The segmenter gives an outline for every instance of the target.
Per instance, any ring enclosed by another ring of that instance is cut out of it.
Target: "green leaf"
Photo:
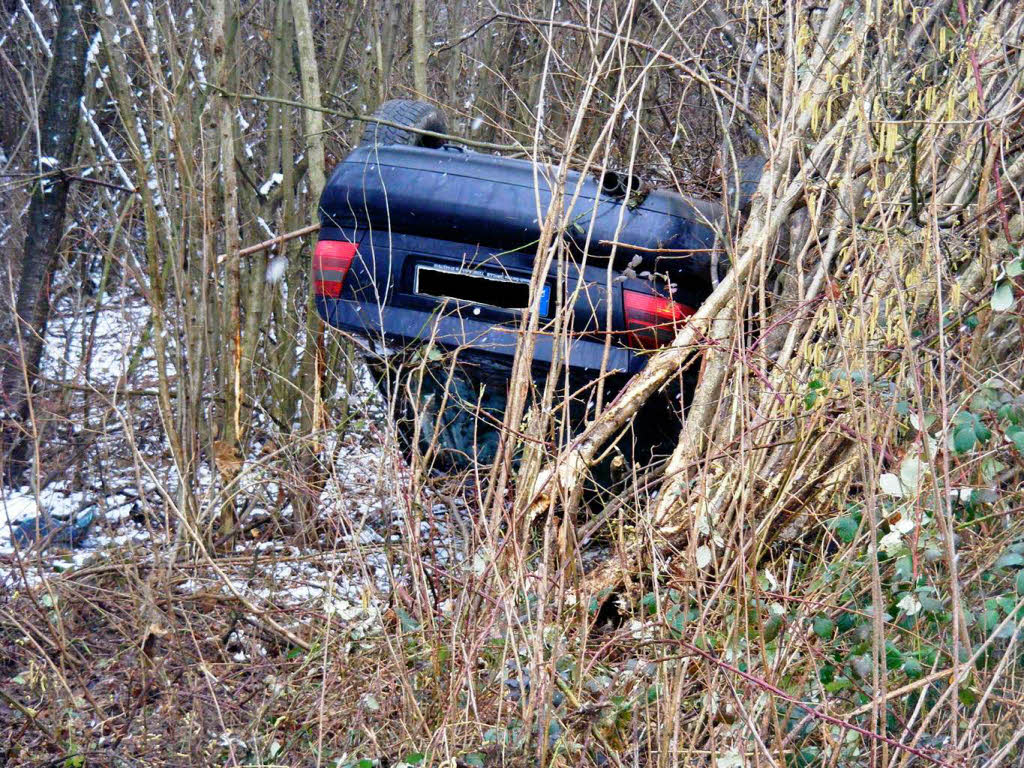
[[[1011,261],[1006,264],[1006,272],[1007,276],[1012,278],[1017,277],[1024,273],[1024,259],[1019,258]]]
[[[919,661],[915,658],[907,656],[909,657],[904,657],[902,668],[904,672],[910,679],[915,680],[921,677],[923,673],[923,668]]]
[[[466,764],[475,768],[482,768],[485,764],[485,759],[486,755],[483,753],[475,752],[465,755],[463,759]]]
[[[420,626],[419,622],[414,619],[411,615],[400,606],[395,605],[395,611],[399,618],[403,630],[410,632],[418,630]]]
[[[958,691],[958,697],[961,703],[966,707],[972,707],[978,702],[978,694],[972,689],[966,686],[961,686]]]
[[[990,303],[992,310],[996,312],[1003,312],[1011,308],[1014,303],[1013,284],[1008,281],[1001,281],[996,287],[991,298]]]
[[[974,446],[976,442],[975,428],[973,424],[963,424],[957,427],[953,434],[952,440],[953,448],[956,453],[962,454],[971,450]]]
[[[922,594],[917,597],[922,605],[922,610],[926,613],[938,613],[942,611],[944,601]]]
[[[995,562],[995,567],[1003,568],[1010,567],[1019,567],[1024,566],[1024,556],[1016,552],[1010,551],[1002,554]]]
[[[1018,571],[1016,576],[1015,585],[1016,593],[1020,596],[1024,596],[1024,569]]]
[[[657,599],[654,592],[650,592],[641,597],[641,605],[645,610],[648,615],[653,615],[657,609]]]
[[[1004,433],[1007,438],[1013,443],[1018,452],[1024,453],[1024,427],[1018,426],[1007,427]]]
[[[407,763],[411,765],[418,765],[423,762],[426,754],[417,752],[418,753],[412,753],[408,755],[404,758],[403,762]]]
[[[981,475],[985,483],[993,481],[997,475],[1007,468],[1005,465],[993,456],[988,456],[981,461]]]
[[[356,768],[374,768],[372,760],[364,758],[360,760],[356,763]]]
[[[898,669],[903,665],[904,661],[903,655],[895,644],[891,642],[887,642],[885,651],[886,659],[886,664],[888,669]]]
[[[851,683],[849,679],[845,677],[839,677],[834,680],[824,685],[825,690],[830,693],[836,693],[842,691],[851,687]]]
[[[818,637],[826,640],[831,638],[835,631],[835,623],[829,618],[825,616],[816,616],[813,621],[813,630]]]
[[[983,630],[987,633],[991,632],[1000,623],[1001,619],[999,611],[994,608],[988,608],[982,616],[980,624]]]
[[[783,627],[784,623],[782,616],[778,614],[772,614],[763,626],[763,638],[765,643],[769,643],[775,639],[780,633]]]
[[[830,521],[830,527],[842,542],[846,543],[850,543],[855,539],[859,526],[858,521],[851,515],[846,515]]]
[[[996,602],[998,605],[1006,615],[1010,615],[1014,611],[1017,601],[1012,597],[1008,595],[1004,595],[996,598]]]
[[[838,617],[838,621],[837,621],[840,632],[846,632],[856,626],[858,615],[844,610]]]

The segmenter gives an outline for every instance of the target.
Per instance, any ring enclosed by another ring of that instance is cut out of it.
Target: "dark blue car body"
[[[355,244],[356,252],[337,297],[320,292],[315,301],[324,321],[376,346],[398,349],[431,340],[445,348],[458,348],[501,361],[513,356],[522,309],[526,304],[542,220],[551,201],[551,170],[523,161],[464,151],[453,147],[369,146],[357,148],[334,170],[320,199],[321,240]],[[572,372],[594,375],[607,354],[606,371],[632,373],[643,367],[646,351],[628,343],[623,291],[663,296],[694,309],[711,291],[708,263],[714,244],[714,206],[660,190],[625,198],[622,179],[611,174],[601,178],[570,172],[565,185],[565,207],[572,205],[571,225],[564,234],[574,257],[554,266],[537,299],[542,320],[552,316],[558,297],[574,295],[566,360]],[[533,364],[541,370],[553,359],[553,337],[540,333],[536,344]],[[635,276],[647,273],[662,275],[660,282]],[[606,348],[605,337],[611,331],[615,343]]]

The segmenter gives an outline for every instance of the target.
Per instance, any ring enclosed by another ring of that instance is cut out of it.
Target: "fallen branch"
[[[248,256],[280,245],[291,240],[316,232],[320,229],[320,223],[315,223],[261,242],[251,246],[241,249],[237,254],[241,257]],[[228,258],[228,253],[217,255],[217,264],[220,265]]]

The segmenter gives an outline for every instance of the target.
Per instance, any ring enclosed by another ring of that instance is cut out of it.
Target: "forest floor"
[[[357,377],[348,406],[361,416],[327,444],[332,469],[317,506],[314,544],[300,543],[282,482],[255,444],[238,500],[242,533],[232,551],[205,558],[186,545],[172,511],[178,482],[151,395],[156,383],[152,359],[140,354],[148,316],[141,302],[128,294],[110,299],[95,317],[58,304],[48,331],[44,369],[48,412],[80,415],[50,422],[56,440],[41,440],[38,494],[27,486],[2,491],[0,507],[0,680],[35,716],[26,720],[11,708],[12,700],[0,700],[1,764],[30,764],[62,754],[90,755],[102,765],[127,755],[162,764],[270,759],[283,750],[283,733],[308,731],[304,724],[277,724],[264,738],[265,724],[252,714],[275,699],[310,695],[308,665],[297,661],[322,642],[350,644],[380,635],[395,621],[413,622],[400,606],[411,603],[410,561],[437,574],[457,575],[470,523],[463,500],[449,496],[425,507],[410,500],[408,470],[388,436],[382,404],[368,376]],[[72,548],[17,541],[17,524],[48,517],[58,520],[93,518],[82,540]],[[218,482],[208,467],[202,467],[198,494],[208,519],[220,508]],[[360,688],[360,684],[336,670],[329,673],[341,693]],[[166,744],[146,743],[159,711]],[[64,688],[66,712],[56,711],[47,693]],[[80,660],[84,667],[67,670],[67,658]],[[293,690],[286,681],[295,674],[304,678]]]

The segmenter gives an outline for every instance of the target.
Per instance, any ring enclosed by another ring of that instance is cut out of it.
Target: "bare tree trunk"
[[[300,490],[296,498],[296,518],[300,528],[300,536],[305,537],[308,532],[307,524],[312,516],[314,497],[318,496],[323,484],[323,473],[319,467],[317,434],[324,422],[322,385],[324,374],[323,324],[313,306],[311,290],[306,303],[307,317],[304,348],[300,374],[300,389],[302,394],[301,421],[302,434],[309,442],[300,449],[300,474],[307,487]],[[312,219],[318,218],[320,194],[325,184],[325,162],[323,138],[323,113],[319,111],[321,96],[314,42],[307,0],[292,0],[295,36],[299,54],[300,77],[304,102],[313,109],[303,109],[305,136],[307,146],[309,190],[312,203]]]
[[[223,396],[225,405],[219,442],[215,446],[215,459],[217,467],[226,488],[233,483],[241,470],[244,452],[241,418],[242,388],[240,273],[239,199],[234,146],[234,115],[237,108],[235,101],[222,93],[214,100],[217,106],[223,206],[224,244],[226,254],[224,308],[223,349],[228,355]],[[235,36],[228,31],[235,17],[234,7],[222,0],[213,5],[214,49],[219,84],[223,90],[227,88]],[[227,492],[220,512],[220,527],[217,538],[232,540],[235,528],[235,493]]]
[[[69,182],[63,170],[72,164],[83,87],[87,41],[76,4],[64,0],[60,3],[58,27],[53,47],[52,75],[46,90],[45,104],[39,118],[37,167],[40,176],[32,195],[13,323],[4,335],[12,341],[3,370],[3,408],[19,422],[3,429],[4,452],[8,454],[5,471],[9,478],[21,477],[26,467],[32,429],[27,423],[32,418],[30,392],[38,372],[50,308],[49,295],[51,277],[56,266],[63,229]]]
[[[315,219],[318,209],[318,200],[325,183],[325,163],[323,133],[323,113],[319,110],[321,106],[321,90],[309,8],[307,0],[292,0],[292,7],[295,26],[295,36],[299,54],[300,77],[304,102],[313,109],[303,110],[308,158],[308,172],[311,196],[313,200],[312,212]]]
[[[428,95],[427,72],[427,33],[426,29],[427,25],[425,0],[413,0],[412,9],[412,35],[414,88],[418,97],[425,99]]]

